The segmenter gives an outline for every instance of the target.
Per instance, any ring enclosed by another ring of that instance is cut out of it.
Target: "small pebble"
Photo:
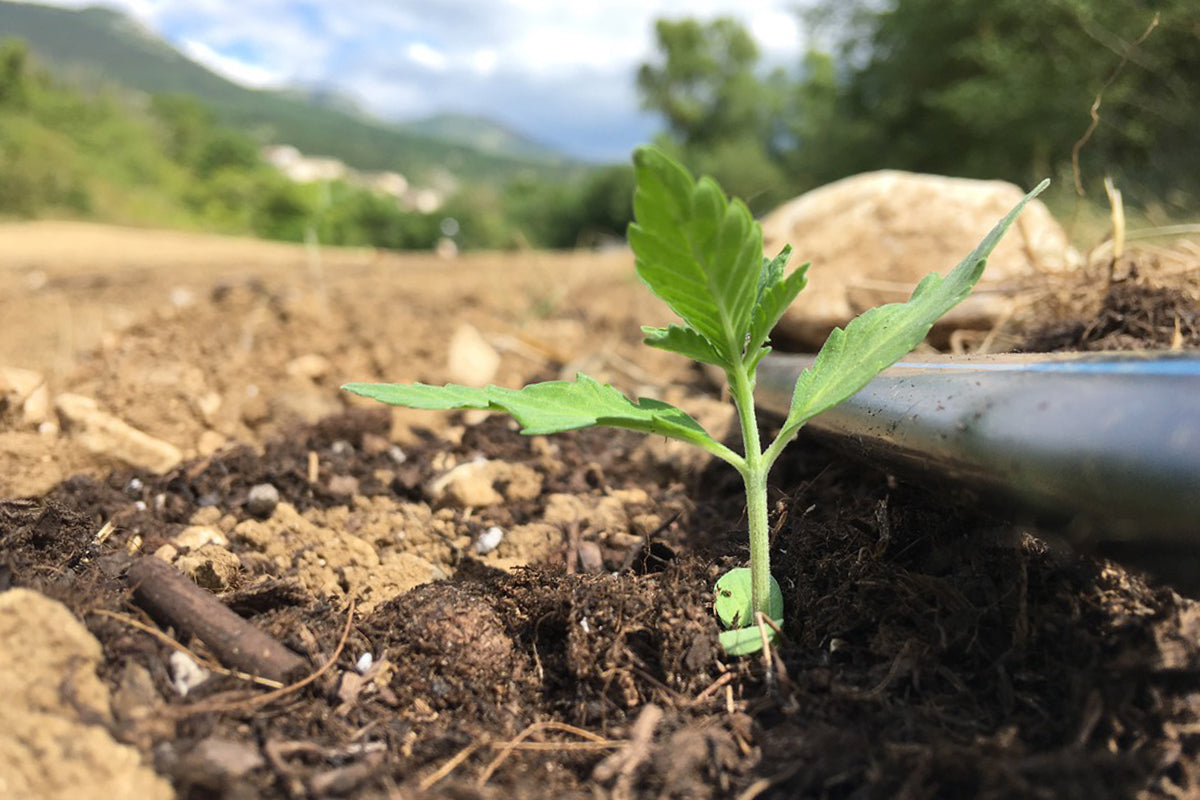
[[[197,550],[208,544],[213,543],[223,546],[228,546],[228,541],[223,532],[213,526],[205,525],[191,525],[172,537],[171,543],[178,548],[189,550]]]
[[[329,491],[333,494],[347,496],[353,495],[358,492],[359,484],[358,480],[354,476],[348,475],[334,475],[329,480],[328,485]]]
[[[603,571],[604,567],[602,554],[600,548],[595,542],[589,541],[579,543],[578,554],[580,565],[584,573],[591,574],[598,574]]]
[[[365,674],[370,669],[374,662],[372,653],[368,652],[364,652],[356,662],[355,667],[360,674]]]
[[[186,697],[190,690],[202,684],[210,677],[210,673],[186,654],[180,651],[173,651],[168,658],[169,671],[172,677],[172,684],[178,694],[182,697]]]
[[[195,304],[196,300],[195,293],[191,290],[185,287],[173,287],[168,294],[170,304],[177,309],[182,309],[187,308]]]
[[[254,485],[250,490],[247,497],[246,506],[247,511],[254,516],[261,518],[270,517],[280,499],[279,493],[276,487],[268,483]]]
[[[476,553],[483,555],[491,552],[496,549],[504,538],[504,531],[498,527],[492,526],[483,532],[475,542],[473,546]]]

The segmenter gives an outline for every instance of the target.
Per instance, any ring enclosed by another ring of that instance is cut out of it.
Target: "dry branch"
[[[168,621],[179,629],[204,641],[224,664],[250,674],[286,683],[299,677],[308,670],[306,661],[260,629],[231,611],[210,593],[195,584],[164,561],[154,557],[143,557],[129,567],[127,581],[133,589],[136,601],[157,618]]]

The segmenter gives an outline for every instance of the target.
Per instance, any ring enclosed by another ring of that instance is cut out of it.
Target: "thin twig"
[[[693,707],[703,702],[713,695],[723,686],[734,680],[734,673],[730,671],[724,673],[713,682],[688,703],[688,707]]]
[[[627,744],[627,740],[608,740],[600,742],[520,742],[511,747],[512,751],[554,752],[567,751],[595,751],[619,748]]]
[[[199,655],[167,634],[130,616],[104,609],[93,609],[88,613],[108,617],[141,631],[184,654],[211,672],[234,677],[274,689],[280,688],[285,685],[278,681],[227,668]]]
[[[611,744],[624,744],[614,743],[598,735],[568,724],[551,721],[544,721],[530,724],[514,739],[503,746],[500,753],[486,766],[477,779],[476,784],[480,789],[485,785],[494,773],[527,738],[536,733],[547,730],[557,731],[574,735],[594,743]]]
[[[1084,196],[1084,192],[1079,161],[1079,156],[1082,149],[1090,139],[1100,122],[1099,110],[1102,103],[1103,96],[1115,81],[1126,65],[1131,60],[1135,50],[1146,40],[1159,23],[1159,14],[1156,12],[1148,27],[1125,51],[1121,60],[1097,93],[1089,110],[1090,123],[1082,136],[1074,144],[1072,148],[1072,167],[1076,192],[1080,197]]]
[[[222,663],[234,668],[284,683],[306,672],[309,665],[302,658],[257,626],[236,614],[214,596],[165,561],[153,556],[144,556],[135,561],[126,571],[126,581],[132,587],[135,601],[157,618],[169,620],[176,628],[205,642]]]
[[[347,610],[346,623],[334,652],[322,666],[304,679],[271,692],[242,701],[227,703],[197,703],[174,711],[182,716],[200,713],[214,713],[241,710],[251,710],[265,705],[279,698],[295,692],[315,681],[331,669],[341,655],[351,630],[354,616],[355,603],[352,597]]]
[[[421,780],[418,785],[421,792],[427,791],[448,775],[482,746],[482,742],[476,741],[466,746],[436,770]]]

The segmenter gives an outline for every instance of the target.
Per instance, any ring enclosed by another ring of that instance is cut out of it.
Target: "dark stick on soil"
[[[308,670],[306,661],[273,638],[223,605],[218,599],[158,557],[142,557],[128,569],[126,580],[133,589],[136,601],[157,618],[170,622],[180,630],[197,637],[207,644],[225,665],[253,675],[284,683],[302,676]]]

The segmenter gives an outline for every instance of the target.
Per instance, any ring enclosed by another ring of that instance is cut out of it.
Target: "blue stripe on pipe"
[[[1115,374],[1138,375],[1179,376],[1195,377],[1200,376],[1200,359],[1192,355],[1147,359],[1143,358],[1115,359],[1109,357],[1099,360],[1069,360],[1028,362],[1024,363],[975,361],[963,363],[901,361],[894,364],[894,368],[904,369],[976,371],[1001,372],[1018,372]]]

